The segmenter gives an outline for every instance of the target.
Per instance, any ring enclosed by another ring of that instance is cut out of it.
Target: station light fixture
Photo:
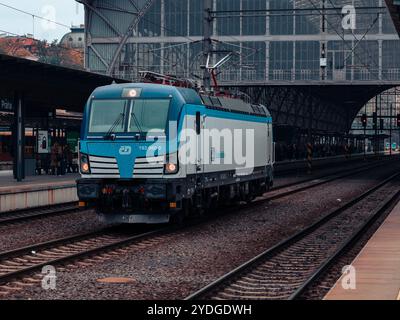
[[[363,114],[361,118],[361,121],[364,128],[368,127],[367,126],[368,121],[367,118],[367,114]]]

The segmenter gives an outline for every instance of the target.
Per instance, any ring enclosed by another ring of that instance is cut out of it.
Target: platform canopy
[[[11,56],[0,54],[0,97],[12,97],[15,92],[21,93],[24,97],[27,108],[31,110],[37,110],[49,108],[62,108],[72,111],[82,111],[85,103],[93,90],[97,87],[110,84],[114,81],[118,83],[128,82],[127,81],[106,76],[90,72],[63,67]]]
[[[349,82],[313,82],[291,83],[275,81],[263,82],[235,83],[223,86],[228,89],[246,92],[255,102],[264,104],[270,109],[276,125],[289,125],[300,128],[309,128],[309,114],[311,109],[313,116],[313,129],[335,132],[348,132],[355,117],[364,104],[379,93],[396,86],[400,86],[400,81],[376,81],[376,83]],[[23,97],[26,108],[26,117],[37,117],[44,116],[49,109],[62,109],[81,112],[88,98],[94,89],[100,86],[111,84],[112,82],[121,83],[129,81],[90,72],[63,67],[0,54],[0,97],[12,97],[16,93]]]
[[[381,93],[389,89],[400,86],[400,82],[396,81],[378,81],[374,84],[361,82],[353,83],[308,83],[310,84],[281,83],[276,81],[261,84],[251,83],[234,84],[236,85],[222,87],[231,90],[239,90],[247,94],[254,99],[254,103],[260,103],[267,106],[272,115],[275,126],[288,126],[300,129],[306,129],[310,128],[314,131],[335,132],[339,134],[343,134],[349,132],[352,124],[358,113],[366,103]]]

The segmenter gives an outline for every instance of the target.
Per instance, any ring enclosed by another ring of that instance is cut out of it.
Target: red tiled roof
[[[4,37],[0,39],[0,53],[2,53],[13,56],[27,59],[37,61],[42,58],[48,58],[46,59],[57,58],[58,64],[75,67],[83,68],[83,51],[60,47],[56,45],[52,45],[35,39],[24,37]]]

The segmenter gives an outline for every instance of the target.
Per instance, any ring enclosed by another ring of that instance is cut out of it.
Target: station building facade
[[[307,139],[308,109],[324,114],[324,118],[312,122],[312,132],[331,132],[315,138],[324,143],[328,140],[338,144],[337,137],[348,135],[354,117],[353,130],[357,135],[358,118],[357,113],[369,97],[348,109],[352,101],[336,105],[307,96],[307,92],[297,92],[296,85],[374,85],[382,83],[400,83],[400,40],[384,0],[211,0],[213,20],[211,24],[213,53],[212,59],[216,62],[229,53],[233,54],[230,60],[218,71],[219,84],[234,88],[241,85],[265,87],[264,92],[250,89],[247,93],[263,97],[273,116],[276,127],[281,128],[275,136],[287,143],[303,144]],[[202,79],[205,58],[203,53],[204,17],[205,1],[191,0],[116,0],[111,7],[107,0],[80,0],[85,6],[86,44],[85,65],[90,71],[104,73],[134,81],[139,80],[139,71],[150,71],[194,79]],[[393,114],[400,113],[400,104],[393,103]],[[385,107],[386,97],[380,100],[379,107]],[[367,113],[372,110],[374,99],[368,104]],[[311,106],[301,104],[306,101],[314,101]],[[294,132],[284,138],[282,132]],[[287,87],[275,89],[276,83]],[[345,90],[352,90],[350,86]]]
[[[400,59],[399,52],[400,42],[384,0],[213,0],[212,5],[217,17],[212,24],[213,49],[221,52],[214,55],[214,60],[232,50],[235,54],[231,61],[222,68],[219,78],[222,83],[259,82],[263,83],[272,81],[297,82],[390,81],[400,80]],[[204,1],[192,0],[156,0],[152,1],[138,0],[133,1],[115,0],[111,9],[105,0],[93,0],[86,8],[86,35],[87,39],[86,66],[89,70],[102,73],[111,72],[117,76],[133,80],[137,79],[139,71],[147,70],[191,78],[202,76],[201,65],[205,64],[202,52]],[[128,34],[127,40],[117,57],[115,67],[109,69],[121,40],[120,33],[124,34],[135,10],[144,15]],[[355,11],[343,11],[347,6],[352,6]],[[356,14],[351,17],[345,12]]]

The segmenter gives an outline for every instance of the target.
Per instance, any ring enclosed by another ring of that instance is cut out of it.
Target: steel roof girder
[[[130,24],[124,35],[119,35],[121,36],[121,40],[118,47],[115,52],[112,59],[110,64],[109,65],[107,72],[108,75],[112,75],[117,61],[121,53],[124,46],[129,38],[130,35],[148,10],[152,5],[154,2],[154,0],[148,0],[144,6],[143,7],[134,18]]]

